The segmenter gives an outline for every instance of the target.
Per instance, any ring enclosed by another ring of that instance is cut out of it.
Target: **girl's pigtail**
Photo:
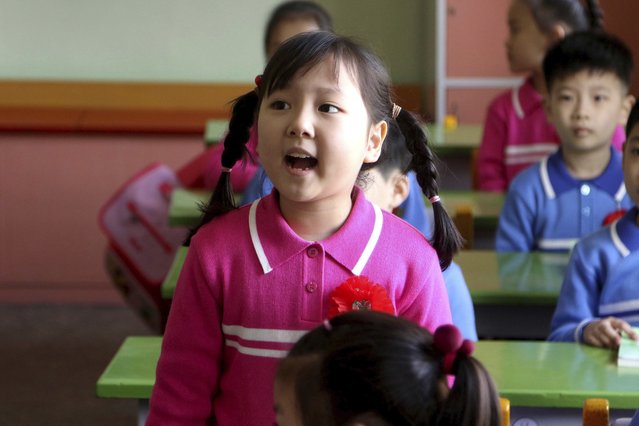
[[[432,345],[435,352],[440,358],[440,380],[444,379],[449,375],[454,375],[455,379],[453,386],[444,397],[437,414],[436,425],[487,426],[498,426],[500,422],[500,405],[498,392],[489,374],[480,362],[473,358],[474,342],[464,339],[458,328],[452,324],[446,324],[439,327],[434,331]]]
[[[224,149],[221,157],[222,169],[221,175],[210,199],[208,205],[200,207],[203,213],[200,222],[195,228],[191,229],[183,245],[188,247],[192,238],[199,229],[214,218],[236,208],[235,204],[230,175],[232,167],[242,158],[246,150],[245,146],[249,139],[255,116],[258,103],[258,95],[256,91],[252,90],[234,101],[231,118],[229,124],[229,131],[224,140]]]
[[[501,422],[501,410],[499,396],[493,381],[485,367],[477,360],[468,355],[458,354],[454,371],[455,375],[455,381],[442,405],[438,418],[437,425],[482,426],[499,426]]]
[[[439,257],[440,267],[444,270],[449,266],[455,253],[462,247],[463,240],[456,227],[439,200],[438,173],[435,164],[435,157],[429,146],[428,139],[420,123],[414,115],[403,109],[396,116],[396,120],[405,138],[408,150],[412,153],[412,160],[409,168],[415,170],[418,182],[425,196],[431,201],[434,215],[434,231],[431,242]]]
[[[585,8],[589,23],[590,30],[599,30],[603,29],[603,22],[604,14],[598,0],[586,0]]]

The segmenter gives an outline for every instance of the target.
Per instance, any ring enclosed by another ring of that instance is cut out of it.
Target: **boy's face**
[[[564,151],[583,152],[601,151],[608,148],[617,125],[625,122],[634,101],[633,97],[626,94],[627,90],[623,83],[612,73],[606,72],[592,72],[587,69],[554,82],[546,100],[546,111],[549,119],[555,126]]]
[[[409,190],[409,182],[407,176],[398,169],[392,171],[389,177],[385,178],[375,167],[367,171],[370,182],[365,186],[364,191],[367,199],[371,202],[377,205],[382,209],[391,213],[396,208],[407,198]]]
[[[623,168],[625,185],[628,194],[633,201],[635,205],[639,205],[639,124],[636,124],[632,129],[630,134],[628,135],[626,143],[624,144],[623,159]]]

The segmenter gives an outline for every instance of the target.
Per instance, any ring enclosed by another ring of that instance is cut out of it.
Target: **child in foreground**
[[[548,92],[546,107],[548,116],[555,126],[561,141],[559,151],[519,174],[511,184],[500,216],[496,239],[496,251],[569,251],[580,238],[601,228],[624,210],[632,207],[632,201],[625,192],[620,153],[609,143],[618,123],[626,120],[635,98],[628,93],[633,66],[631,52],[624,43],[614,36],[601,32],[582,32],[569,35],[549,50],[542,64]]]
[[[548,48],[571,32],[601,29],[603,14],[597,0],[513,0],[508,11],[509,36],[506,42],[507,58],[512,72],[528,74],[523,84],[498,96],[490,105],[487,112],[476,168],[478,190],[505,191],[518,173],[556,151],[560,141],[553,125],[548,121],[544,112],[543,98],[547,93],[542,67],[542,60]],[[624,139],[623,128],[624,122],[620,122],[612,136],[612,145],[619,150]]]
[[[460,332],[452,325],[441,325],[433,334],[411,322],[379,312],[353,311],[336,316],[303,336],[278,367],[274,396],[277,424],[281,426],[325,426],[332,425],[386,426],[419,425],[496,426],[500,424],[500,409],[498,393],[488,373],[479,361],[472,357],[473,343],[462,338]],[[449,388],[449,376],[454,377],[454,384]]]
[[[639,340],[632,327],[639,327],[639,217],[637,209],[639,202],[639,105],[635,105],[629,117],[626,129],[628,137],[623,150],[623,169],[626,188],[634,205],[625,215],[608,226],[586,237],[575,246],[561,290],[556,309],[551,325],[549,340],[560,341],[574,341],[601,347],[616,348],[620,342],[620,333],[624,332]]]
[[[304,333],[326,319],[330,301],[349,300],[345,305],[366,308],[381,303],[387,310],[432,330],[451,321],[449,304],[440,269],[447,267],[459,245],[460,237],[438,199],[437,173],[425,134],[415,116],[393,104],[390,93],[390,79],[378,56],[352,40],[326,32],[309,32],[291,38],[278,49],[257,81],[257,88],[236,100],[222,158],[223,173],[199,226],[193,231],[190,246],[176,289],[164,339],[150,403],[149,424],[216,425],[273,425],[272,388],[277,362]],[[393,116],[406,138],[424,194],[432,200],[435,220],[433,247],[419,232],[400,219],[371,204],[355,184],[358,174],[380,158],[388,122]],[[229,178],[237,161],[241,159],[256,117],[258,133],[258,153],[275,190],[268,196],[236,210]],[[353,278],[360,284],[355,289],[348,286]]]

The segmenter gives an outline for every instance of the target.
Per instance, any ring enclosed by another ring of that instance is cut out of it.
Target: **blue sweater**
[[[639,326],[639,227],[637,223],[637,208],[635,207],[611,225],[581,240],[575,247],[567,270],[551,325],[550,341],[582,341],[583,330],[588,323],[597,319],[613,316],[624,320],[634,326]]]
[[[528,168],[519,174],[511,184],[500,216],[496,239],[496,251],[569,251],[579,239],[603,227],[605,217],[619,209],[628,209],[632,207],[632,202],[626,193],[621,164],[621,155],[611,147],[611,160],[602,174],[594,179],[584,181],[575,179],[568,173],[561,150],[539,163]]]

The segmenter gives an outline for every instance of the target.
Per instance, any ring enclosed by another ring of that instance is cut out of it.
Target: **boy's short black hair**
[[[625,131],[627,137],[629,136],[633,128],[638,124],[639,124],[639,102],[638,102],[633,105],[633,106],[627,120]]]
[[[601,31],[582,31],[570,34],[550,48],[547,52],[543,61],[543,70],[547,88],[549,92],[554,83],[559,80],[583,71],[607,73],[612,73],[628,88],[631,82],[633,67],[632,53],[623,41],[611,34]]]

